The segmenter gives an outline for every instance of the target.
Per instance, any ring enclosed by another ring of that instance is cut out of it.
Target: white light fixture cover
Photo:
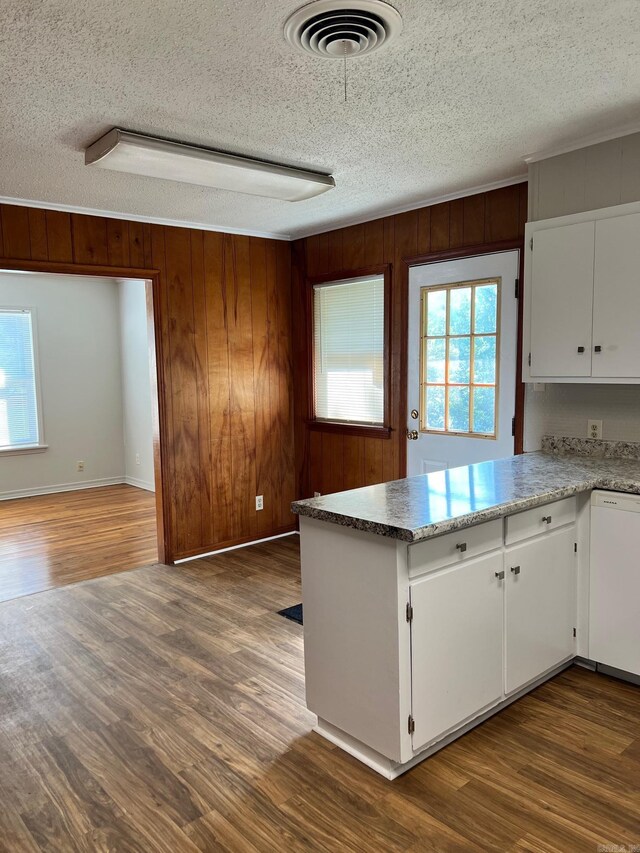
[[[140,175],[189,183],[288,201],[298,201],[314,197],[334,187],[334,177],[313,172],[223,153],[114,128],[86,149],[85,164]]]

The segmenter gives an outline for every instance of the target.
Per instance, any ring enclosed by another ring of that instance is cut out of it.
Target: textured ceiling
[[[640,2],[630,0],[396,0],[404,21],[404,33],[388,48],[349,63],[349,100],[344,104],[340,63],[317,59],[295,51],[283,40],[282,25],[299,0],[0,0],[0,196],[265,233],[296,236],[452,192],[520,175],[525,170],[521,157],[530,152],[628,124],[640,118]],[[334,174],[338,187],[316,199],[287,203],[84,167],[83,148],[113,126],[327,172]]]

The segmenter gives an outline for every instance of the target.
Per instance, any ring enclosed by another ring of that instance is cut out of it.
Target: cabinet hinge
[[[528,365],[530,368],[531,364],[531,353],[529,353],[528,356]]]
[[[577,630],[574,626],[573,631],[573,637],[576,638],[577,636]]]
[[[408,721],[408,733],[412,735],[415,731],[415,723],[414,719],[411,714],[410,716],[409,714]]]
[[[533,250],[533,237],[531,237],[530,240],[530,249]]]
[[[512,418],[512,436],[515,436],[515,428],[516,420],[514,415]]]
[[[577,553],[578,549],[578,543],[576,542],[574,542],[574,553]]]
[[[411,623],[413,619],[413,608],[411,604],[412,603],[407,603],[406,608],[406,621],[410,623]]]
[[[520,293],[520,285],[519,278],[516,278],[515,281],[514,294],[516,299],[519,299]]]

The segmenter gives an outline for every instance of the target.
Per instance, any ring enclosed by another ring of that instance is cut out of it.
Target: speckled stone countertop
[[[595,488],[640,494],[640,459],[602,458],[571,456],[536,452],[519,456],[446,470],[292,503],[292,511],[298,514],[409,542],[414,542],[537,506]]]

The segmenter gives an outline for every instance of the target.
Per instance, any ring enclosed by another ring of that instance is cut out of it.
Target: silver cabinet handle
[[[457,550],[458,550],[462,553],[466,552],[467,548],[467,543],[465,542],[463,543],[459,543],[455,546]]]
[[[544,523],[549,524],[552,522],[552,517],[550,516],[543,516],[541,520],[543,524]]]
[[[512,566],[510,570],[514,575],[519,575],[521,571],[521,567],[519,565],[517,566]]]
[[[594,346],[594,352],[597,353],[601,353],[602,351],[602,346],[598,345]]]
[[[584,353],[585,351],[585,347],[583,346],[578,346],[577,351],[579,353]]]
[[[505,572],[503,571],[497,571],[499,572],[495,572],[495,577],[499,580],[503,580],[505,576]]]

